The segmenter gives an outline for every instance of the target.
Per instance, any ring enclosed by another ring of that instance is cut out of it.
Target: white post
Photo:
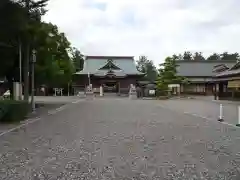
[[[63,89],[61,87],[60,91],[60,95],[63,96]]]
[[[100,86],[100,97],[104,96],[103,95],[103,88],[104,87]]]
[[[236,126],[240,127],[240,106],[238,106],[238,124],[237,122]]]
[[[220,104],[219,115],[219,119],[217,120],[221,122],[224,121],[223,118],[223,106],[224,105]]]

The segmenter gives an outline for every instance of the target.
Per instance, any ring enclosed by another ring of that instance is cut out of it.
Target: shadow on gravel
[[[53,110],[60,107],[64,105],[64,103],[60,104],[59,103],[57,104],[49,104],[43,103],[40,103],[36,104],[36,111],[33,113],[29,113],[27,117],[28,118],[32,118],[38,117],[40,116],[45,115],[49,112],[47,111]]]
[[[33,113],[30,112],[25,119],[25,120],[28,119],[33,119],[38,117],[41,116],[47,115],[49,111],[56,109],[64,105],[63,103],[61,104],[49,104],[43,103],[39,103],[37,104],[36,105],[36,111]],[[14,128],[19,125],[23,124],[25,122],[23,119],[23,121],[11,123],[12,124],[0,123],[0,134],[5,131],[10,130],[8,129]]]

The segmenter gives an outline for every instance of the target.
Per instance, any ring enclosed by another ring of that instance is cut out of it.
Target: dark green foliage
[[[19,101],[7,100],[4,100],[0,101],[0,123],[4,123],[19,122],[24,119],[27,115],[30,109],[29,103],[25,101]]]
[[[70,44],[66,37],[64,33],[60,33],[57,26],[50,23],[41,23],[41,26],[39,27],[35,42],[37,53],[37,60],[35,68],[36,70],[36,82],[38,86],[45,85],[49,87],[61,87],[68,84],[71,80],[74,69],[74,64],[72,60],[68,54],[68,52],[71,48],[70,49]]]
[[[50,23],[45,23],[41,21],[41,18],[46,12],[45,8],[47,4],[48,0],[0,0],[0,53],[1,59],[0,74],[0,78],[6,77],[9,83],[9,88],[11,89],[13,80],[19,80],[19,45],[22,44],[22,75],[25,87],[30,87],[29,86],[29,78],[28,74],[30,61],[32,54],[31,52],[34,48],[37,52],[37,61],[35,65],[35,78],[36,86],[44,85],[57,87],[66,86],[71,80],[74,69],[74,65],[81,69],[83,65],[83,57],[81,53],[74,48],[74,54],[72,59],[69,55],[70,43],[67,39],[64,33],[59,32],[58,27]],[[28,88],[25,88],[24,98],[28,100]]]
[[[172,56],[174,57],[168,57],[166,58],[164,63],[162,64],[160,64],[159,75],[157,81],[157,90],[159,95],[167,95],[168,91],[168,85],[171,84],[184,84],[188,82],[186,78],[182,77],[177,75],[177,68],[178,66],[176,62],[176,56]]]
[[[198,61],[205,60],[205,59],[202,54],[202,52],[195,52],[193,56],[193,60]]]
[[[226,52],[222,53],[220,56],[222,61],[223,60],[234,60],[239,61],[240,59],[240,57],[238,53],[233,53],[233,54]]]
[[[13,72],[13,68],[18,52],[18,39],[20,35],[23,30],[26,23],[24,16],[25,11],[20,5],[9,0],[1,0],[0,3],[0,52],[1,60],[0,73],[0,77],[9,76],[14,73]]]
[[[209,61],[221,60],[221,58],[219,54],[215,53],[211,54],[207,59]]]
[[[234,60],[238,61],[240,60],[240,56],[239,53],[232,53],[224,52],[221,54],[215,53],[211,54],[207,57],[205,58],[202,53],[203,52],[198,52],[192,53],[188,51],[187,51],[182,54],[177,55],[175,54],[171,57],[175,60],[182,60],[189,61],[193,60],[197,61],[206,60],[210,61],[219,60],[223,60],[227,61],[230,60],[230,61]]]
[[[84,65],[84,55],[82,54],[81,53],[77,48],[71,48],[71,52],[72,58],[73,63],[75,72],[77,72],[82,70]]]
[[[187,51],[185,52],[184,52],[183,56],[183,60],[193,60],[192,53],[188,51]]]
[[[149,59],[145,56],[140,56],[138,61],[137,62],[137,67],[138,71],[139,71],[145,74],[144,80],[150,81],[154,82],[157,78],[157,71],[155,66],[154,65],[152,60],[147,60]]]

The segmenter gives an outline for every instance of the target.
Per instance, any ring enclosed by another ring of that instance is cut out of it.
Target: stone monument
[[[20,84],[19,82],[14,82],[13,85],[13,96],[14,100],[21,100],[20,87],[21,89]]]
[[[129,97],[131,99],[137,99],[137,95],[136,88],[133,84],[130,84]]]
[[[86,89],[86,97],[93,97],[94,93],[93,91],[92,84],[89,84]]]

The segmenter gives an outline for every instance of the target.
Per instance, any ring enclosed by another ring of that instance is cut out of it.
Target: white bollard
[[[240,127],[240,106],[238,106],[238,124],[237,122],[236,126]]]
[[[219,117],[218,121],[223,122],[224,121],[223,118],[223,106],[224,105],[220,104],[219,115]]]
[[[100,86],[100,97],[104,96],[103,95],[103,88],[104,87]]]

